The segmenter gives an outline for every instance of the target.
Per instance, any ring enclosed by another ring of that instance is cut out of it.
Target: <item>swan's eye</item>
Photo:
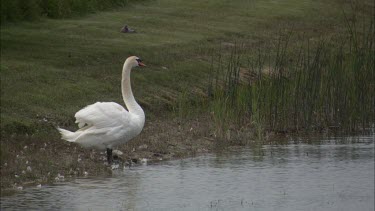
[[[142,60],[139,58],[136,59],[136,60],[138,64],[138,66],[146,66],[143,62],[142,64]]]

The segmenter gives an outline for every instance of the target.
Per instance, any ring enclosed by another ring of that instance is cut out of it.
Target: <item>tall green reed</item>
[[[374,25],[372,21],[363,25],[361,30],[352,23],[348,22],[347,34],[329,39],[312,42],[308,40],[303,42],[299,47],[290,45],[291,33],[280,36],[275,48],[267,51],[259,47],[256,57],[243,52],[243,46],[236,45],[227,56],[222,52],[213,59],[209,82],[210,104],[214,121],[219,131],[226,131],[231,124],[239,126],[249,122],[256,128],[260,135],[262,130],[282,131],[319,130],[334,128],[349,131],[364,129],[374,123],[375,113],[375,78]]]

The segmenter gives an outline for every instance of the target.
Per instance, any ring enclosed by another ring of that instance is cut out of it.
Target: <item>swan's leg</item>
[[[108,148],[107,149],[107,160],[108,164],[112,164],[113,158],[112,153],[112,149]]]

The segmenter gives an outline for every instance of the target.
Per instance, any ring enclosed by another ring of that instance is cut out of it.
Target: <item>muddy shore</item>
[[[106,161],[106,155],[104,151],[85,149],[76,144],[67,142],[59,139],[57,131],[51,140],[45,140],[32,136],[14,136],[7,138],[3,138],[1,145],[2,149],[1,172],[1,195],[7,195],[28,187],[34,187],[73,179],[77,177],[107,175],[111,175],[113,166],[109,166]],[[144,129],[138,137],[123,145],[117,148],[124,154],[118,156],[119,168],[126,168],[130,165],[134,166],[149,163],[161,162],[165,160],[185,158],[222,149],[229,146],[238,146],[249,144],[254,138],[254,133],[250,128],[230,133],[228,131],[225,138],[219,138],[209,117],[202,117],[182,122],[177,119],[171,119],[147,121]]]

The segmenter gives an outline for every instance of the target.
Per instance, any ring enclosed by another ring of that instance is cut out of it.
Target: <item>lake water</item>
[[[1,210],[179,210],[349,210],[374,211],[374,136],[341,139],[315,140],[308,142],[292,141],[285,145],[266,145],[255,147],[250,147],[205,155],[187,159],[163,162],[158,164],[138,166],[114,171],[112,177],[100,178],[80,178],[73,181],[40,188],[31,188],[21,191],[15,195],[1,198]]]

